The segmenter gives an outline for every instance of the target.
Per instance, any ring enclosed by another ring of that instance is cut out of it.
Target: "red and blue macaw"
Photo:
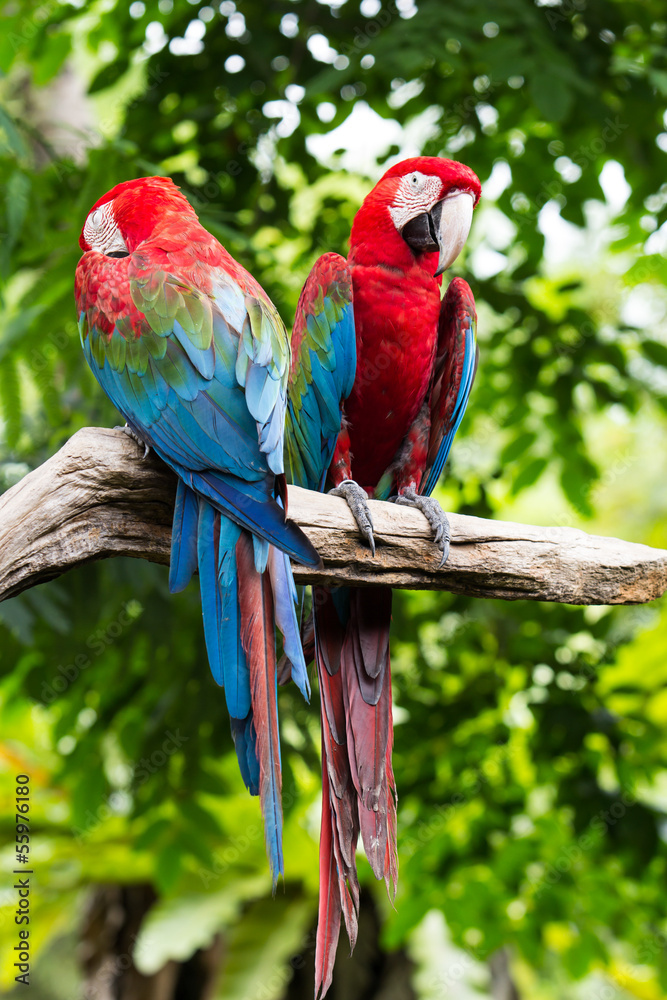
[[[169,178],[151,177],[119,184],[97,201],[86,218],[80,240],[83,253],[76,270],[75,292],[81,340],[86,358],[99,383],[125,419],[131,435],[158,454],[178,475],[169,578],[171,592],[183,590],[198,567],[207,653],[214,678],[224,688],[240,768],[247,787],[261,798],[267,848],[274,880],[283,872],[281,774],[277,709],[274,622],[279,626],[293,677],[307,699],[309,687],[294,603],[296,596],[289,557],[305,565],[319,566],[320,558],[303,532],[286,518],[283,439],[290,352],[288,336],[276,310],[260,286],[201,225],[192,207]]]
[[[477,365],[476,316],[472,291],[463,279],[454,277],[441,300],[441,276],[463,249],[482,187],[468,166],[443,158],[419,157],[403,161],[389,169],[365,199],[353,222],[348,259],[329,252],[316,261],[301,294],[294,323],[286,427],[286,472],[291,483],[344,496],[374,552],[373,526],[366,500],[368,496],[418,507],[430,522],[444,562],[449,551],[449,526],[444,512],[430,496],[442,470],[467,405]],[[316,997],[330,987],[342,913],[352,947],[356,941],[359,894],[355,855],[359,832],[374,875],[394,894],[397,880],[396,795],[391,757],[393,743],[389,643],[391,589],[319,588],[313,593],[313,630],[304,629],[304,644],[314,650],[321,697],[323,790],[320,850],[320,897],[316,953]]]

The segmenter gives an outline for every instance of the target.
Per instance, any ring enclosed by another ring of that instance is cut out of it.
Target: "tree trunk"
[[[209,949],[198,950],[187,962],[170,961],[152,976],[145,976],[136,969],[132,955],[141,924],[157,896],[150,885],[104,885],[96,888],[91,895],[80,936],[79,959],[85,974],[84,1000],[214,1000],[224,958],[224,939],[219,934]],[[337,955],[333,984],[328,995],[329,1000],[417,1000],[411,981],[414,965],[405,951],[385,952],[380,945],[381,922],[373,896],[364,889],[361,895],[358,942],[351,957],[347,939],[342,929]],[[284,1000],[312,1000],[313,992],[316,925],[307,936],[308,946],[292,964],[294,975],[284,994]]]
[[[79,958],[85,974],[84,1000],[212,1000],[217,982],[223,951],[222,938],[217,936],[210,948],[196,951],[186,963],[170,961],[152,976],[145,976],[136,969],[132,956],[135,943],[142,921],[157,898],[152,886],[145,885],[107,885],[96,888],[92,894],[82,928]]]

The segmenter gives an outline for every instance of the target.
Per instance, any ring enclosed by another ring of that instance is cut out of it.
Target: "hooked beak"
[[[434,276],[440,276],[457,258],[465,244],[471,225],[474,203],[474,195],[465,191],[455,191],[448,195],[434,206],[429,213],[423,213],[408,222],[403,228],[401,234],[411,248],[417,252],[439,252],[438,266]]]

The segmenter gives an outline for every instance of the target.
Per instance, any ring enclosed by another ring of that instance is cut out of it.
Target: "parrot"
[[[251,794],[260,796],[273,887],[283,873],[281,770],[277,706],[276,624],[281,634],[293,677],[307,701],[310,691],[295,603],[297,595],[289,559],[310,567],[322,565],[318,553],[299,526],[287,519],[287,494],[284,470],[284,429],[290,361],[289,336],[273,304],[258,283],[201,224],[191,204],[169,177],[146,177],[118,184],[95,203],[87,215],[79,241],[83,254],[76,267],[75,298],[83,353],[97,381],[126,421],[125,430],[147,450],[151,448],[177,475],[169,574],[170,592],[182,591],[198,569],[206,650],[213,678],[224,689],[241,775]]]
[[[348,258],[326,252],[315,263],[303,287],[295,314],[285,430],[285,463],[288,482],[343,497],[374,554],[375,544],[368,497],[416,507],[427,517],[443,564],[449,554],[450,532],[447,517],[430,494],[437,483],[465,411],[477,368],[476,311],[470,286],[455,276],[441,298],[442,275],[462,252],[482,189],[478,178],[468,166],[445,158],[420,156],[393,164],[366,197],[352,223]],[[322,793],[320,847],[320,888],[315,963],[315,998],[325,996],[331,984],[342,917],[353,949],[357,938],[359,899],[356,853],[359,834],[375,878],[385,881],[392,902],[398,885],[396,789],[392,765],[393,730],[389,639],[392,589],[384,587],[326,589],[313,587],[312,618],[302,624],[305,659],[315,659],[320,694],[322,747]]]

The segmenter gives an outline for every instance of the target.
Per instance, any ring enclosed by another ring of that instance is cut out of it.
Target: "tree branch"
[[[305,530],[322,556],[324,567],[318,571],[295,566],[295,578],[302,583],[351,584],[362,586],[376,584],[413,589],[438,589],[481,597],[541,600],[578,604],[642,603],[655,599],[667,589],[667,551],[611,538],[592,536],[573,528],[529,526],[451,514],[452,546],[448,564],[438,570],[439,553],[430,540],[430,528],[420,512],[402,506],[370,501],[378,545],[375,558],[363,544],[344,500],[289,487],[289,515]],[[176,477],[154,454],[142,459],[142,450],[121,431],[88,427],[76,433],[58,453],[0,497],[0,601],[91,560],[122,555],[168,564]]]

